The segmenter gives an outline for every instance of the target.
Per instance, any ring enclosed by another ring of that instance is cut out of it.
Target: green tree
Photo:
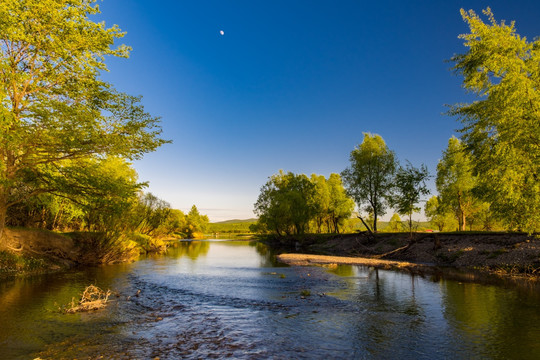
[[[331,173],[327,182],[329,194],[328,218],[333,227],[332,232],[339,233],[341,228],[344,224],[345,220],[350,218],[353,210],[354,210],[354,202],[347,194],[342,182],[341,176],[339,174]]]
[[[171,211],[170,204],[165,201],[160,199],[151,193],[141,193],[131,211],[132,216],[132,220],[134,223],[133,230],[146,235],[153,235],[156,231],[159,228],[168,221]]]
[[[454,213],[459,225],[459,230],[465,231],[467,218],[475,212],[478,206],[478,199],[474,196],[473,189],[476,185],[477,181],[477,177],[473,175],[473,169],[474,165],[472,157],[466,150],[463,144],[459,139],[453,137],[449,139],[447,150],[443,151],[443,156],[437,166],[436,186],[439,193],[440,206],[446,209],[450,209]]]
[[[448,207],[443,207],[440,203],[439,196],[433,196],[426,202],[424,210],[426,216],[432,225],[436,226],[440,232],[446,229],[456,229],[457,223],[454,213],[450,211]]]
[[[67,161],[72,166],[79,159],[90,159],[95,157],[118,156],[130,159],[137,158],[165,143],[159,137],[161,130],[158,125],[158,120],[145,112],[139,98],[119,93],[109,84],[99,79],[99,73],[106,70],[105,56],[128,57],[129,48],[122,45],[114,48],[114,40],[124,36],[117,26],[106,28],[103,23],[95,23],[88,17],[99,12],[94,0],[27,0],[23,1],[7,0],[0,3],[0,119],[0,247],[4,247],[3,234],[7,210],[11,206],[30,197],[53,190],[48,182],[43,182],[51,168],[61,168]]]
[[[491,205],[491,210],[506,222],[512,228],[533,232],[540,230],[540,73],[537,68],[540,61],[540,39],[530,41],[516,34],[515,23],[496,22],[492,11],[488,8],[482,12],[489,18],[487,24],[474,12],[461,10],[461,15],[470,28],[470,33],[460,35],[469,51],[453,57],[455,71],[463,76],[463,87],[477,96],[478,100],[470,104],[460,104],[453,107],[450,113],[457,116],[464,125],[462,132],[464,141],[471,154],[475,172],[479,180],[478,188],[483,199]]]
[[[426,185],[426,180],[430,177],[426,166],[422,164],[420,168],[416,168],[408,161],[405,167],[400,166],[397,171],[395,177],[395,194],[391,199],[392,206],[397,210],[399,214],[408,215],[409,232],[412,232],[412,214],[421,210],[417,205],[420,201],[421,196],[428,195],[429,191]]]
[[[290,172],[285,173],[281,169],[278,174],[271,176],[267,183],[261,188],[261,192],[254,206],[254,211],[259,218],[259,223],[269,230],[274,231],[279,235],[304,234],[308,228],[309,222],[313,219],[317,212],[317,208],[314,203],[315,191],[315,186],[306,175],[302,174],[298,175]]]
[[[350,166],[341,173],[348,193],[356,202],[360,211],[365,211],[373,214],[373,231],[377,232],[377,225],[378,217],[384,215],[387,207],[387,200],[391,192],[393,185],[393,177],[396,167],[395,155],[393,151],[389,150],[381,136],[364,133],[364,137],[363,142],[352,151],[350,155]]]
[[[184,232],[187,234],[188,238],[192,238],[201,237],[207,229],[209,222],[208,216],[204,215],[201,215],[196,206],[194,204],[186,216],[186,228]]]
[[[129,162],[119,157],[109,157],[105,158],[79,159],[69,167],[69,172],[60,177],[61,182],[57,187],[63,191],[52,191],[55,195],[67,198],[81,207],[83,214],[83,228],[90,231],[102,232],[113,238],[117,238],[120,233],[130,230],[128,221],[130,209],[137,200],[137,195],[146,184],[138,182],[138,175]]]
[[[329,186],[325,177],[322,175],[311,174],[311,181],[314,185],[313,204],[315,208],[314,211],[315,212],[314,219],[316,230],[317,233],[321,233],[323,224],[329,220],[330,194]]]
[[[398,232],[402,230],[403,226],[401,219],[397,213],[394,213],[390,219],[388,227],[389,231],[394,232]]]
[[[185,214],[181,210],[175,209],[171,209],[168,213],[167,217],[160,227],[162,227],[161,232],[165,234],[174,234],[182,236],[187,236],[182,232],[186,229],[187,221]]]

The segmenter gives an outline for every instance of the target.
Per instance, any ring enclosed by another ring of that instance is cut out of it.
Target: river
[[[233,358],[248,359],[540,359],[540,293],[537,285],[507,288],[503,286],[463,282],[353,266],[313,267],[286,267],[275,263],[272,255],[263,245],[244,241],[181,241],[165,255],[148,257],[133,263],[100,267],[0,282],[0,359],[72,359],[76,358],[147,359]],[[91,283],[116,293],[107,309],[87,313],[65,314],[57,310],[77,296]]]

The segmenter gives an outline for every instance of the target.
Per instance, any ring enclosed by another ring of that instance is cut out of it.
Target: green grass
[[[44,260],[38,258],[22,256],[20,255],[5,251],[0,251],[0,274],[8,274],[39,271],[45,269],[46,265]]]

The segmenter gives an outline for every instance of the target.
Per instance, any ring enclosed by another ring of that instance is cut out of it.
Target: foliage
[[[324,176],[314,174],[309,178],[303,174],[299,175],[280,171],[279,174],[273,175],[262,188],[257,202],[255,206],[255,212],[259,217],[258,224],[250,226],[251,231],[264,232],[274,232],[280,235],[303,234],[309,231],[320,233],[325,229],[329,232],[338,233],[347,226],[346,221],[351,215],[354,205],[353,201],[347,195],[341,181],[340,174],[331,174],[327,180]]]
[[[395,232],[399,232],[403,230],[403,225],[401,221],[401,219],[397,213],[394,213],[392,216],[386,229],[386,231]]]
[[[252,226],[257,223],[257,219],[252,219],[248,220],[236,220],[213,223],[210,223],[208,227],[208,231],[212,233],[230,233],[243,234],[253,232],[258,232],[256,231],[252,231]]]
[[[424,210],[426,216],[429,220],[431,224],[437,227],[439,231],[448,231],[453,230],[457,228],[457,222],[456,218],[452,212],[447,208],[440,205],[440,196],[433,196],[426,202]]]
[[[348,193],[356,202],[359,209],[373,214],[373,230],[377,232],[377,223],[378,217],[385,214],[387,205],[387,200],[391,192],[393,185],[393,177],[396,167],[395,155],[393,151],[389,150],[381,136],[364,133],[364,138],[362,144],[358,145],[350,154],[350,166],[341,173]]]
[[[84,166],[108,156],[131,159],[139,158],[146,152],[152,151],[165,142],[159,137],[161,132],[157,119],[144,111],[139,98],[117,92],[112,86],[99,78],[100,71],[106,71],[105,56],[127,57],[130,49],[123,45],[114,48],[114,41],[124,35],[117,26],[106,28],[103,23],[95,23],[88,17],[99,12],[94,0],[27,0],[23,2],[11,0],[0,3],[0,118],[0,246],[7,209],[15,204],[42,193],[58,191],[69,192],[71,175],[88,181],[84,186],[102,185],[97,177],[91,180],[92,173]]]
[[[20,254],[15,254],[11,252],[7,251],[0,251],[0,275],[11,274],[26,272],[33,272],[45,269],[46,263],[41,259],[37,258],[28,256],[24,256]]]
[[[329,177],[327,184],[329,191],[330,200],[328,210],[329,221],[333,228],[331,232],[329,226],[329,232],[340,233],[339,229],[345,225],[345,221],[351,217],[352,212],[354,209],[354,202],[347,194],[342,182],[341,176],[338,174],[332,173]]]
[[[171,211],[170,204],[150,193],[143,193],[145,194],[140,194],[138,200],[131,210],[131,219],[134,223],[132,224],[134,230],[142,234],[149,235],[154,234],[157,230],[159,228],[169,220],[169,216]]]
[[[478,100],[470,104],[460,104],[453,107],[450,113],[458,116],[464,126],[462,130],[464,143],[471,155],[475,173],[478,174],[478,188],[483,200],[491,204],[490,210],[504,220],[510,228],[532,232],[540,230],[540,74],[539,70],[540,56],[540,38],[531,42],[517,34],[514,23],[496,22],[492,11],[488,8],[482,12],[489,18],[486,24],[475,12],[461,10],[461,15],[470,28],[470,33],[459,36],[464,40],[468,52],[453,57],[455,71],[463,77],[463,87],[477,96]]]
[[[317,208],[313,201],[315,193],[315,186],[305,174],[297,175],[290,172],[285,173],[281,170],[278,174],[271,176],[267,183],[261,188],[261,192],[255,204],[255,212],[259,217],[259,222],[265,226],[268,230],[276,232],[279,235],[303,234],[307,229],[310,221],[316,213]]]
[[[409,219],[409,231],[412,232],[412,214],[421,210],[422,209],[416,205],[420,202],[420,197],[424,195],[428,195],[429,191],[426,185],[426,180],[430,177],[426,166],[422,164],[419,169],[414,167],[410,162],[407,162],[406,167],[399,166],[395,176],[395,194],[391,199],[392,206],[397,210],[399,214],[408,215]]]
[[[209,223],[209,218],[205,215],[201,215],[195,205],[193,205],[190,211],[185,218],[186,220],[184,232],[188,238],[201,238],[206,231]]]
[[[449,139],[447,150],[443,151],[443,156],[437,166],[436,186],[439,193],[439,206],[444,207],[438,212],[443,213],[447,211],[452,211],[455,215],[461,231],[466,230],[466,222],[468,217],[474,213],[479,205],[479,200],[474,196],[473,189],[477,183],[477,177],[473,175],[474,164],[473,159],[459,139],[453,137]]]
[[[313,202],[315,207],[315,214],[313,222],[315,223],[316,232],[321,234],[323,225],[325,224],[329,226],[330,191],[325,177],[322,175],[311,174],[311,181],[314,186]]]

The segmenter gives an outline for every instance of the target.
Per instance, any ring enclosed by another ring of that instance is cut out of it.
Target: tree
[[[396,194],[392,197],[391,202],[392,206],[397,210],[399,214],[408,215],[409,230],[412,234],[412,215],[413,213],[421,210],[421,208],[415,205],[418,204],[421,196],[430,194],[425,181],[430,177],[426,166],[422,164],[420,168],[416,168],[408,161],[405,167],[400,166],[395,176],[395,186]]]
[[[459,225],[459,230],[466,231],[466,218],[475,212],[478,205],[478,201],[473,194],[473,189],[476,185],[477,181],[477,177],[473,175],[473,160],[470,154],[466,152],[465,147],[459,139],[453,137],[449,139],[447,150],[443,151],[443,156],[437,166],[436,186],[439,193],[440,205],[446,209],[451,209],[455,215]]]
[[[431,224],[437,227],[439,231],[443,231],[445,229],[456,229],[457,223],[454,213],[448,210],[448,208],[441,206],[440,201],[438,196],[433,196],[426,202],[424,210],[426,216],[429,220]]]
[[[398,232],[402,230],[403,226],[401,219],[397,213],[394,213],[391,218],[389,222],[388,229],[392,232]]]
[[[131,216],[134,223],[133,230],[145,235],[151,235],[169,220],[169,216],[172,210],[169,203],[160,199],[151,193],[141,193],[131,211],[132,215]]]
[[[332,232],[339,233],[341,227],[346,219],[350,218],[351,214],[354,209],[354,202],[347,194],[342,182],[340,174],[331,173],[327,182],[329,193],[328,219],[331,223],[333,228]]]
[[[393,186],[393,176],[395,171],[396,165],[395,155],[393,151],[389,150],[381,136],[364,133],[364,138],[362,144],[358,145],[350,154],[350,166],[341,173],[348,193],[356,202],[360,211],[362,210],[373,213],[373,230],[377,232],[377,220],[379,215],[384,215],[387,205],[387,200]]]
[[[463,77],[463,87],[477,96],[478,100],[470,104],[460,104],[453,107],[450,113],[457,116],[464,126],[461,130],[466,148],[470,151],[475,171],[479,181],[477,187],[483,199],[491,205],[491,211],[506,221],[509,227],[534,232],[540,229],[540,76],[538,69],[540,61],[540,38],[531,42],[517,34],[514,22],[508,25],[503,21],[497,23],[491,10],[488,8],[482,12],[489,18],[487,24],[474,12],[461,10],[461,15],[470,28],[470,33],[459,36],[465,41],[468,52],[453,56],[454,70]]]
[[[324,223],[329,221],[330,193],[328,183],[325,177],[322,175],[311,174],[311,181],[314,186],[314,190],[313,201],[315,214],[314,218],[316,230],[317,233],[321,233],[322,227]]]
[[[315,216],[317,209],[313,200],[315,196],[315,186],[306,175],[302,174],[298,175],[290,172],[285,173],[281,169],[278,174],[273,175],[261,189],[261,192],[254,206],[254,211],[259,218],[259,223],[268,229],[275,232],[279,235],[304,234],[308,228],[308,224]]]
[[[209,222],[208,216],[200,214],[196,206],[194,204],[186,217],[186,228],[185,232],[189,238],[195,238],[202,237],[208,226]]]
[[[146,152],[152,151],[165,142],[159,138],[161,131],[158,120],[144,111],[139,98],[116,92],[113,86],[99,79],[99,72],[106,71],[105,56],[127,57],[130,49],[123,45],[114,48],[114,41],[124,35],[118,27],[105,28],[104,24],[92,22],[88,16],[100,12],[94,0],[29,0],[21,1],[9,0],[0,3],[0,241],[0,247],[6,246],[2,241],[7,209],[11,206],[30,197],[55,190],[44,179],[52,168],[62,168],[67,163],[73,165],[80,159],[102,158],[106,156],[116,156],[131,159],[139,158]]]

